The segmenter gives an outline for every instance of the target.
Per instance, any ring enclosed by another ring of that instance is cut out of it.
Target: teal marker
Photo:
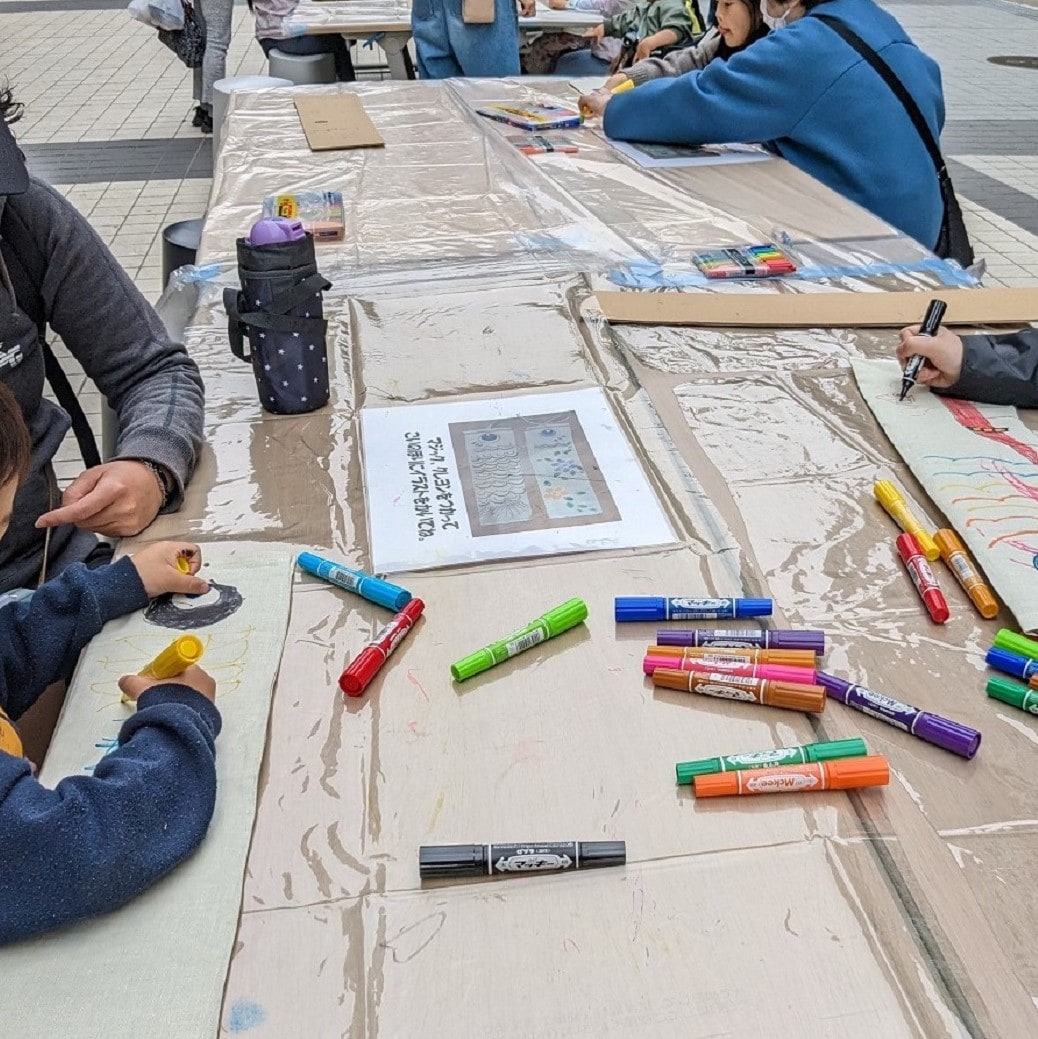
[[[994,639],[994,646],[1031,659],[1038,659],[1038,642],[1004,628],[999,630]]]
[[[455,681],[461,682],[525,651],[542,642],[557,636],[583,622],[588,614],[587,604],[577,597],[551,610],[525,627],[451,665],[451,674]]]
[[[864,742],[860,737],[837,741],[831,741],[685,762],[676,764],[676,782],[680,785],[690,785],[696,776],[733,771],[739,771],[867,756],[868,752]]]
[[[991,678],[988,682],[986,687],[987,695],[1033,715],[1038,715],[1038,690],[1020,684],[1009,679],[997,678]]]

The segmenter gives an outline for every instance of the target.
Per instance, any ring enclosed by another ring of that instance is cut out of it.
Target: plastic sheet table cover
[[[598,319],[588,284],[616,259],[561,243],[538,254],[528,238],[581,226],[585,243],[611,232],[629,252],[670,259],[697,242],[758,237],[775,222],[845,258],[909,249],[904,239],[777,161],[725,172],[726,186],[710,171],[637,172],[589,138],[588,154],[559,171],[512,157],[463,103],[501,83],[369,87],[363,96],[388,145],[380,153],[310,156],[283,94],[236,97],[202,249],[208,260],[226,260],[267,192],[341,185],[352,207],[348,243],[320,249],[321,266],[337,284],[329,303],[333,403],[308,417],[276,418],[259,411],[250,370],[229,353],[223,312],[210,292],[186,338],[207,380],[209,441],[181,514],[159,520],[148,535],[290,540],[366,566],[368,542],[356,427],[359,408],[525,389],[603,387],[682,543],[676,547],[447,570],[400,578],[427,606],[426,615],[363,699],[343,701],[334,680],[385,618],[376,607],[307,578],[297,578],[288,643],[277,684],[239,931],[224,1001],[224,1034],[352,1036],[446,1035],[668,1037],[774,1034],[853,1037],[1036,1035],[1038,814],[1033,785],[1038,736],[1026,717],[983,697],[982,654],[998,622],[981,623],[947,581],[954,619],[944,629],[931,626],[892,554],[892,527],[869,496],[874,477],[888,474],[920,494],[856,391],[848,359],[889,354],[891,337],[872,332],[613,329]],[[822,626],[830,635],[829,669],[982,729],[981,753],[968,763],[832,702],[820,719],[652,689],[639,664],[655,625],[613,625],[614,594],[771,594],[779,626]],[[672,784],[674,761],[861,734],[892,762],[893,783],[882,791],[700,802]],[[568,876],[421,886],[416,871],[420,843],[570,838],[627,840],[627,867]],[[589,602],[589,623],[457,688],[449,681],[449,662],[576,594]],[[850,279],[865,292],[892,277],[926,286],[925,275]],[[580,222],[566,220],[565,198],[580,208]]]

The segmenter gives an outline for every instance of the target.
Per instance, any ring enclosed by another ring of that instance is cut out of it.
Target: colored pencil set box
[[[531,103],[527,104],[515,103],[511,104],[495,103],[475,109],[478,115],[527,130],[538,131],[577,128],[582,124],[582,118],[578,111],[559,106]]]
[[[268,196],[263,201],[263,218],[280,217],[300,220],[306,230],[310,232],[316,242],[327,241],[342,241],[345,236],[345,214],[343,196],[339,191],[306,191]]]
[[[789,275],[796,272],[797,266],[788,255],[772,243],[722,248],[707,252],[694,254],[693,261],[708,279],[762,278]]]
[[[529,133],[509,135],[505,139],[526,155],[534,155],[558,153],[563,154],[575,154],[579,152],[579,148],[567,136],[561,135]]]

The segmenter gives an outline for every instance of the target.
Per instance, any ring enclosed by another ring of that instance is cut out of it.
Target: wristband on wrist
[[[148,459],[138,458],[134,460],[145,466],[154,476],[159,486],[162,497],[161,509],[166,507],[171,499],[175,488],[173,477],[164,467]]]

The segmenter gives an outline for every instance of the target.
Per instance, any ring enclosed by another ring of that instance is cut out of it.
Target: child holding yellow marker
[[[189,667],[174,680],[125,675],[118,684],[125,695],[137,702],[137,711],[121,726],[118,748],[99,762],[91,775],[73,775],[49,790],[35,779],[13,722],[32,705],[49,684],[70,672],[79,653],[108,620],[145,607],[150,598],[166,593],[202,593],[209,588],[197,575],[202,555],[196,545],[162,541],[94,571],[76,563],[28,597],[0,608],[0,881],[0,945],[114,909],[141,893],[192,853],[205,835],[216,801],[214,744],[222,722],[215,706],[215,682],[197,666]],[[19,407],[9,392],[0,384],[0,538],[10,522],[17,485],[28,470],[30,445]],[[180,570],[177,559],[186,559],[188,573]]]

